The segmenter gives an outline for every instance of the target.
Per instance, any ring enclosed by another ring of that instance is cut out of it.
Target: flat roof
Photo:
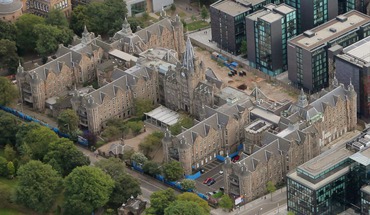
[[[370,63],[370,37],[367,37],[363,39],[343,49],[343,55],[348,55],[348,57],[359,60],[364,63]]]
[[[251,124],[245,128],[245,130],[251,133],[255,133],[260,132],[270,127],[272,124],[264,120],[260,119],[256,120],[258,121],[255,121]]]
[[[145,113],[146,116],[148,116],[169,126],[176,124],[180,117],[180,115],[176,112],[169,109],[163,106],[160,106],[155,109],[149,112],[150,113]]]
[[[260,19],[265,21],[266,22],[271,23],[275,21],[279,20],[284,17],[280,14],[273,12],[271,12],[267,14],[262,16],[261,18],[260,16]]]
[[[362,187],[361,190],[362,191],[368,194],[370,194],[370,186],[364,186],[366,187]]]
[[[350,157],[350,158],[358,163],[362,164],[362,165],[366,166],[370,165],[370,148],[368,148],[363,151],[358,152],[354,154],[351,156]]]
[[[301,184],[313,190],[317,190],[322,187],[326,185],[340,177],[348,173],[350,170],[349,166],[346,167],[338,171],[322,180],[315,184],[299,176],[298,177],[297,171],[292,172],[287,175],[287,176],[300,184]]]
[[[109,52],[109,54],[113,56],[123,60],[127,62],[130,61],[138,62],[137,61],[138,58],[132,55],[125,52],[121,51],[117,49],[115,49]]]
[[[278,124],[280,120],[280,116],[278,116],[268,111],[262,109],[258,107],[251,109],[251,113],[257,116],[262,118],[267,121],[271,122],[275,124]]]
[[[345,148],[345,145],[341,145],[340,147],[333,148],[330,150],[323,153],[318,156],[299,166],[298,169],[300,169],[314,176],[318,175],[333,166],[337,164],[351,156],[354,153]]]
[[[329,21],[325,23],[310,30],[314,35],[310,37],[305,35],[304,33],[297,36],[289,41],[289,43],[307,50],[311,50],[330,41],[331,40],[338,37],[363,25],[370,22],[370,17],[358,11],[353,10],[349,12],[336,17],[347,18],[345,21],[341,21],[336,18]]]
[[[296,10],[294,9],[296,8],[294,8],[283,3],[281,4],[280,4],[272,10],[277,11],[283,14],[288,14]]]
[[[250,99],[250,96],[244,92],[229,86],[224,88],[223,88],[219,94],[217,94],[220,98],[229,102],[233,102],[232,104],[236,103],[238,101],[245,101],[246,99]]]
[[[223,1],[213,4],[212,6],[217,9],[224,12],[225,13],[230,15],[233,16],[240,15],[238,14],[244,13],[252,9],[247,7],[246,7],[242,5],[232,1],[226,0],[227,1]]]

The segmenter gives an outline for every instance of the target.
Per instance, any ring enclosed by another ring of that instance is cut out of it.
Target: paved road
[[[219,172],[222,168],[223,163],[217,160],[215,160],[203,167],[203,168],[206,172],[199,177],[199,178],[195,180],[196,182],[196,187],[198,191],[204,194],[208,192],[215,191],[224,186],[224,182],[223,175],[220,175]],[[216,183],[210,186],[203,184],[203,181],[208,178],[212,178],[216,180]]]

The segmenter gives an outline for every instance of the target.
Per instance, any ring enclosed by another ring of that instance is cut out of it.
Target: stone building
[[[26,0],[26,8],[28,13],[31,13],[39,16],[46,17],[49,12],[50,11],[54,9],[58,9],[62,11],[64,13],[65,17],[69,18],[71,16],[72,12],[72,7],[71,0],[52,0],[48,1],[38,0]]]
[[[22,7],[23,9],[23,5],[21,1],[19,0],[0,0],[0,20],[4,22],[14,22],[23,14]]]
[[[281,113],[281,117],[279,121],[277,129],[271,129],[264,132],[261,141],[254,146],[253,153],[248,156],[242,152],[241,158],[238,162],[232,163],[230,158],[226,158],[224,168],[225,192],[238,197],[243,197],[245,201],[250,201],[266,193],[266,186],[267,182],[271,181],[275,184],[282,183],[287,173],[301,164],[311,159],[319,154],[322,146],[339,137],[348,131],[354,130],[357,122],[356,107],[356,100],[357,96],[352,86],[349,86],[347,90],[343,85],[334,85],[330,92],[324,91],[317,95],[317,99],[309,103],[307,98],[302,91],[297,102]]]
[[[54,97],[62,97],[68,94],[68,92],[72,90],[74,85],[81,85],[85,83],[93,81],[96,77],[95,66],[102,61],[104,49],[109,49],[109,45],[100,40],[100,37],[95,37],[93,33],[89,33],[85,27],[81,40],[75,36],[73,46],[67,48],[61,45],[55,55],[55,59],[50,59],[50,61],[43,65],[29,71],[24,71],[23,67],[19,66],[16,76],[19,89],[21,93],[21,100],[26,104],[28,104],[38,111],[43,111],[45,108],[45,103],[47,99]]]
[[[125,19],[121,30],[114,34],[112,38],[112,44],[119,46],[121,50],[127,53],[139,55],[141,53],[149,49],[160,47],[169,49],[173,49],[175,51],[180,54],[184,53],[184,37],[183,26],[179,16],[175,16],[177,17],[173,20],[167,17],[164,17],[159,21],[143,29],[138,28],[138,29],[134,34],[132,31],[130,25],[126,19]]]

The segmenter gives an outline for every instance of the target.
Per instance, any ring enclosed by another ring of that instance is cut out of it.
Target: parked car
[[[200,170],[201,174],[205,173],[205,171],[202,167]]]
[[[221,176],[223,174],[223,170],[220,170],[219,173]]]
[[[212,178],[211,179],[207,184],[209,186],[214,185],[212,184],[216,183],[216,180]]]
[[[237,155],[231,160],[234,162],[238,161],[240,158],[240,157],[241,156]]]
[[[207,192],[207,195],[212,196],[213,194],[213,192]]]
[[[208,178],[204,180],[203,183],[204,184],[208,184],[209,182],[212,178]]]

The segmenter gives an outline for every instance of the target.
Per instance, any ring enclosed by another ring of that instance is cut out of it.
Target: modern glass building
[[[338,15],[338,0],[286,0],[285,3],[297,9],[297,29],[299,34],[309,29],[313,28],[322,24],[334,18]]]
[[[362,210],[367,212],[362,214],[368,214],[370,198],[368,192],[370,189],[363,188],[370,182],[370,131],[364,131],[363,133],[352,140],[345,145],[341,145],[323,153],[315,158],[298,167],[295,171],[291,172],[287,175],[287,190],[288,210],[293,212],[298,215],[328,215],[340,213],[351,207],[357,211]]]
[[[247,40],[246,35],[246,30],[245,17],[250,14],[256,11],[263,9],[264,6],[271,3],[279,4],[282,0],[220,0],[210,5],[211,30],[212,32],[212,41],[216,42],[219,48],[233,54],[240,54],[241,45],[243,40]]]
[[[350,45],[366,37],[370,32],[370,17],[360,12],[354,10],[345,14],[338,16],[324,24],[307,31],[288,41],[288,76],[295,86],[306,89],[307,91],[316,92],[329,86],[329,79],[332,80],[334,74],[329,72],[329,67],[333,67],[333,61],[330,61],[328,54],[328,50],[335,45],[339,45],[345,47]]]
[[[264,10],[258,11],[247,16],[246,21],[247,36],[248,40],[247,41],[248,59],[251,66],[258,69],[271,76],[275,76],[287,70],[287,41],[296,35],[296,13],[295,9],[285,4],[281,4],[277,6],[273,4],[265,5]]]
[[[369,2],[369,0],[338,0],[338,14],[342,14],[352,10],[356,10],[366,14],[366,8]]]

